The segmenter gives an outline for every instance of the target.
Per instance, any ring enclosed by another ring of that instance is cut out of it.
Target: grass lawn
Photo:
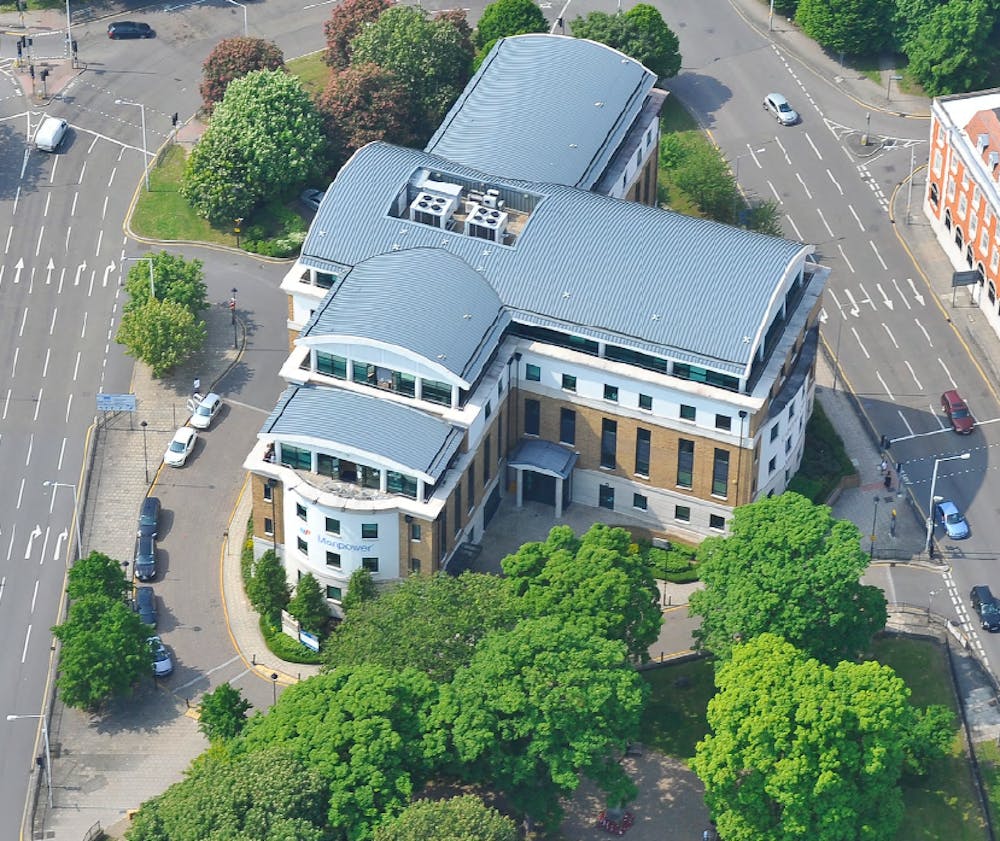
[[[707,733],[706,711],[708,702],[715,693],[713,661],[708,658],[701,658],[675,665],[642,672],[642,677],[652,688],[641,726],[641,740],[644,745],[685,761],[694,756],[696,743]]]
[[[298,76],[305,90],[312,96],[317,96],[324,90],[330,77],[330,69],[323,61],[323,51],[319,51],[286,62],[286,66],[291,74]]]

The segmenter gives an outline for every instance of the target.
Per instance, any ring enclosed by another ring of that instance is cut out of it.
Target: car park
[[[136,588],[134,600],[134,608],[142,622],[155,628],[157,624],[157,613],[155,595],[153,588],[149,586],[140,586]]]
[[[170,655],[159,636],[153,636],[148,638],[148,642],[154,658],[153,667],[153,672],[155,677],[165,677],[170,675],[173,671],[173,662]]]
[[[950,390],[943,393],[941,397],[942,410],[948,418],[954,431],[960,434],[970,434],[975,427],[975,420],[968,408],[966,402],[962,399],[957,390]]]
[[[197,431],[188,425],[177,430],[164,454],[163,460],[167,465],[175,467],[182,467],[193,450],[197,439]]]
[[[214,393],[210,393],[200,401],[200,403],[196,406],[189,422],[191,426],[200,429],[205,429],[209,428],[212,422],[221,409],[223,404],[220,396]]]
[[[949,500],[942,500],[935,505],[935,522],[943,526],[947,535],[951,539],[964,539],[968,537],[970,532],[968,524],[964,516],[953,502]]]
[[[140,581],[150,581],[156,577],[156,541],[153,535],[144,535],[137,538],[134,566],[135,577]]]
[[[37,130],[35,136],[35,145],[38,150],[55,153],[65,137],[68,130],[68,124],[65,120],[52,116],[46,116]]]
[[[109,39],[147,39],[155,37],[155,31],[147,24],[142,22],[128,21],[117,21],[109,24],[107,30]]]
[[[148,496],[144,498],[139,515],[137,534],[141,536],[149,535],[156,537],[158,533],[158,525],[161,507],[159,498],[154,496]]]
[[[782,94],[776,93],[770,93],[763,99],[763,107],[783,125],[789,126],[797,123],[799,119],[799,115],[791,106],[788,101]]]
[[[1000,603],[992,593],[989,587],[985,585],[975,585],[970,592],[970,601],[979,618],[982,629],[991,632],[1000,632]]]
[[[314,188],[310,188],[303,191],[300,195],[300,201],[309,208],[314,211],[318,211],[321,203],[325,195],[325,191]]]

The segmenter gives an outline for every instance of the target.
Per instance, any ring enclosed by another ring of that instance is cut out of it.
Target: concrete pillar
[[[563,505],[563,487],[564,481],[561,477],[557,478],[555,501],[555,515],[556,519],[560,519],[562,517]]]
[[[519,468],[515,468],[516,472],[516,507],[519,508],[523,507],[523,469],[518,467]]]

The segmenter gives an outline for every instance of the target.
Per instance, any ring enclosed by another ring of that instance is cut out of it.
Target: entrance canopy
[[[508,459],[508,466],[520,470],[529,470],[564,480],[569,478],[578,459],[578,454],[556,443],[535,439],[524,439],[518,446]]]

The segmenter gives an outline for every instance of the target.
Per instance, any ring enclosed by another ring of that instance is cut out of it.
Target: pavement
[[[103,717],[91,717],[53,701],[49,730],[53,762],[53,807],[48,809],[42,775],[34,768],[32,792],[37,794],[31,837],[70,841],[86,838],[98,826],[117,838],[127,825],[127,812],[181,778],[190,760],[208,745],[195,723],[195,699],[174,696],[165,685],[141,687],[137,703],[113,705]],[[869,545],[874,534],[873,557],[885,563],[929,563],[923,551],[923,526],[918,507],[905,485],[901,493],[893,464],[893,487],[886,490],[880,470],[879,433],[833,373],[827,359],[821,359],[817,372],[817,398],[841,436],[858,472],[857,486],[844,488],[831,505],[835,515],[856,522]],[[115,557],[131,557],[131,534],[122,535],[121,522],[130,522],[149,487],[142,470],[142,439],[126,418],[114,418],[94,431],[83,493],[83,550],[98,547]],[[227,312],[215,307],[208,315],[208,343],[202,355],[167,379],[154,380],[137,364],[132,388],[144,407],[148,452],[162,452],[182,416],[193,375],[208,383],[220,379],[243,351],[230,348]],[[632,759],[643,785],[643,800],[635,806],[641,817],[628,834],[639,841],[663,838],[664,826],[671,826],[670,837],[698,838],[706,820],[700,784],[682,764],[654,755]],[[316,669],[278,661],[268,652],[242,588],[239,565],[242,525],[249,517],[250,499],[245,487],[232,489],[237,501],[230,524],[230,537],[220,549],[220,580],[227,623],[234,646],[247,665],[267,681],[274,672],[286,684],[312,673]],[[773,18],[769,39],[804,73],[843,92],[869,110],[927,119],[929,101],[888,87],[839,65],[783,18]],[[945,309],[950,305],[952,268],[919,210],[906,213],[905,190],[897,190],[890,199],[894,230],[914,258],[920,275]],[[685,606],[692,586],[666,585],[662,591],[665,618],[664,631],[650,653],[654,660],[670,659],[691,649],[690,623]],[[77,74],[87,72],[86,63],[77,67],[65,56],[37,56],[33,81],[25,65],[17,74],[26,96],[37,106],[47,105]],[[552,524],[551,515],[527,507],[515,513],[507,499],[511,527],[496,528],[486,535],[482,562],[496,564],[510,550],[502,541],[515,534],[518,541],[542,538]],[[987,324],[973,315],[953,323],[991,373],[1000,371],[1000,345]],[[582,792],[563,827],[567,838],[593,839],[603,837],[590,820],[598,801],[589,789]],[[751,0],[731,0],[734,9],[766,36],[769,30],[767,5]],[[26,32],[58,32],[66,19],[56,10],[25,14]],[[976,678],[974,662],[967,670],[985,708],[995,696],[987,675]],[[582,531],[597,518],[596,510],[573,506],[566,519]],[[850,151],[860,159],[877,151],[882,139],[872,135],[864,146],[856,137]],[[177,140],[195,143],[202,127],[193,121],[180,127]],[[17,13],[0,13],[0,28],[15,33],[21,28]],[[139,749],[152,731],[156,737],[156,751]],[[923,196],[924,184],[918,172],[913,195]],[[55,34],[36,43],[63,46]],[[49,70],[43,89],[38,70]]]

